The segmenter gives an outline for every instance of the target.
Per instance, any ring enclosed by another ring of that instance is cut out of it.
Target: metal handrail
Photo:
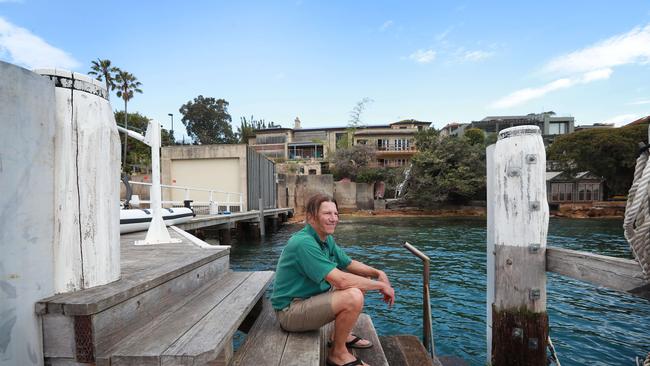
[[[207,192],[210,194],[208,204],[217,203],[213,198],[213,193],[222,194],[226,194],[226,199],[220,202],[227,206],[227,211],[230,211],[230,206],[239,206],[240,211],[243,211],[243,193],[222,191],[221,190],[202,188],[197,188],[181,186],[170,185],[166,185],[160,184],[161,188],[176,189],[185,191],[185,200],[190,200],[190,191]],[[143,182],[129,181],[130,184],[135,185],[151,186],[151,183]],[[235,195],[239,199],[236,201],[231,201],[230,199],[231,195]],[[176,203],[173,201],[163,201],[163,203]],[[140,201],[146,203],[146,200]],[[199,202],[195,202],[196,205]]]
[[[424,344],[432,357],[435,355],[434,344],[432,333],[432,326],[430,302],[430,294],[429,290],[430,276],[430,258],[423,253],[408,242],[406,242],[402,245],[413,254],[422,260],[424,266],[423,273],[423,332]]]

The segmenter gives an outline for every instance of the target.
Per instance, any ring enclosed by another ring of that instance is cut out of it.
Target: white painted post
[[[150,207],[152,210],[152,220],[144,240],[139,240],[134,243],[137,245],[146,245],[168,243],[181,243],[182,239],[172,239],[170,236],[162,217],[161,189],[160,170],[160,153],[161,127],[159,123],[151,120],[148,126],[147,133],[145,138],[147,143],[151,146],[152,162],[152,184],[150,190]]]
[[[546,195],[545,168],[546,162],[544,144],[538,126],[518,126],[501,131],[493,153],[493,160],[488,171],[488,181],[491,186],[488,212],[493,215],[488,224],[488,245],[494,243],[493,285],[494,297],[492,308],[492,337],[491,364],[496,366],[505,365],[546,365],[546,353],[548,334],[548,317],[546,311],[546,281],[545,254],[548,223],[548,205]]]
[[[486,152],[487,186],[487,246],[486,250],[487,262],[487,293],[486,312],[487,318],[486,322],[487,340],[486,344],[487,350],[487,364],[491,363],[492,353],[492,305],[494,302],[494,250],[494,230],[491,229],[494,227],[494,199],[489,199],[496,197],[495,189],[494,156],[495,145],[493,144],[487,147]]]
[[[216,204],[213,200],[213,191],[211,190],[209,194],[209,214],[212,215],[218,215],[218,204]]]
[[[191,189],[187,188],[185,190],[185,197],[184,199],[186,200],[190,200],[190,190]]]
[[[240,212],[244,212],[246,211],[243,206],[243,193],[239,193],[239,202]]]
[[[226,198],[226,211],[229,212],[230,212],[230,193],[227,193]]]

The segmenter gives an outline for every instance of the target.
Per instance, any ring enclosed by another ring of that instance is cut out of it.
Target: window
[[[405,139],[395,139],[395,150],[399,151],[408,150],[409,148],[409,140]]]
[[[600,183],[578,183],[578,201],[595,201],[600,200]]]
[[[389,144],[389,140],[387,139],[378,139],[377,142],[377,146],[378,150],[388,150]]]
[[[549,134],[552,135],[566,134],[567,132],[567,122],[552,122],[550,123],[549,124]]]
[[[573,183],[552,183],[551,188],[551,201],[558,202],[569,202],[573,201]]]

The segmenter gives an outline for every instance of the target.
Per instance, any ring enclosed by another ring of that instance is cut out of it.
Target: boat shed
[[[167,185],[221,191],[212,198],[219,202],[235,200],[234,196],[241,194],[242,206],[245,210],[257,210],[259,205],[260,191],[263,199],[263,208],[275,208],[277,199],[275,166],[274,162],[244,144],[221,144],[217,145],[186,145],[168,146],[161,149],[162,184]],[[183,201],[183,190],[175,189],[163,189],[165,199],[176,201]],[[209,192],[205,191],[202,196],[191,196],[194,201],[210,201]]]

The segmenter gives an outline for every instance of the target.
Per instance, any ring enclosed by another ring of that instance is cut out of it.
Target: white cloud
[[[438,41],[442,41],[450,34],[453,29],[453,27],[448,27],[445,31],[435,36],[435,39]]]
[[[410,57],[408,58],[418,63],[423,63],[423,64],[432,62],[435,58],[436,56],[436,52],[430,49],[428,50],[420,49],[415,52],[408,56]]]
[[[495,52],[484,51],[478,50],[476,51],[466,51],[461,54],[461,59],[464,61],[472,62],[476,62],[484,60],[493,56]]]
[[[603,123],[612,123],[617,127],[619,127],[627,124],[642,117],[643,117],[643,115],[635,114],[621,114],[623,115],[618,115],[610,118],[602,122]]]
[[[380,28],[381,31],[384,31],[395,24],[394,23],[392,20],[388,20],[384,22]]]
[[[8,61],[28,68],[53,67],[69,69],[73,69],[80,66],[80,63],[66,52],[51,45],[39,37],[33,34],[28,30],[14,25],[0,17],[0,55],[8,55]]]
[[[491,105],[492,108],[507,108],[522,104],[533,99],[539,98],[553,91],[564,89],[580,84],[584,84],[599,80],[608,79],[612,73],[612,69],[602,69],[585,73],[577,77],[571,78],[563,78],[559,79],[537,88],[527,88],[516,91],[498,100]]]
[[[566,74],[584,72],[628,64],[644,64],[650,62],[650,24],[643,27],[636,27],[629,32],[624,34],[614,36],[599,42],[591,46],[554,58],[542,68],[546,72]]]
[[[628,103],[628,105],[641,105],[650,104],[650,100],[638,100],[640,101],[636,101]]]

